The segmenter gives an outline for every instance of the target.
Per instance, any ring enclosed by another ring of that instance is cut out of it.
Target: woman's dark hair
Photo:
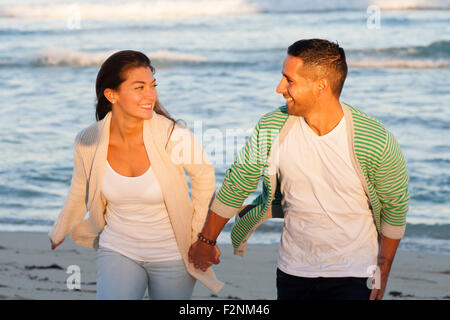
[[[96,95],[97,99],[96,104],[96,120],[98,121],[103,119],[108,112],[112,110],[112,105],[103,93],[106,88],[117,90],[120,84],[125,81],[125,72],[133,68],[142,67],[148,67],[154,75],[155,70],[151,63],[150,59],[144,54],[137,51],[125,50],[114,53],[104,61],[98,73],[96,81]],[[175,125],[176,122],[165,109],[157,99],[154,108],[155,112],[173,121]]]

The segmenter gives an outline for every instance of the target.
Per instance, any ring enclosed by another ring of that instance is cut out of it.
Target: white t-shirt
[[[369,277],[368,268],[377,264],[378,247],[377,232],[363,187],[350,159],[346,126],[344,117],[332,131],[323,136],[318,136],[309,126],[303,117],[298,117],[281,146],[278,146],[280,155],[276,167],[280,176],[281,190],[283,197],[282,204],[285,216],[279,253],[278,268],[284,272],[292,275],[304,277]]]
[[[151,166],[143,175],[136,177],[126,177],[115,172],[108,163],[102,187],[103,196],[107,199],[106,214],[106,225],[100,236],[99,245],[116,251],[134,260],[149,262],[178,260],[182,259],[175,238],[163,197],[162,191]]]

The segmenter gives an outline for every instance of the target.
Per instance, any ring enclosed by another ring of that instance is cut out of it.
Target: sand
[[[32,232],[0,232],[0,299],[32,299],[45,300],[49,299],[92,300],[96,298],[96,275],[95,250],[75,245],[68,236],[65,242],[53,252],[50,248],[50,243],[46,233]],[[224,299],[228,300],[243,299],[247,300],[276,299],[275,277],[278,245],[249,245],[245,258],[233,255],[231,245],[220,245],[222,253],[221,263],[214,267],[217,277],[225,283],[223,290],[215,295],[198,281],[193,292],[193,300]],[[450,255],[419,252],[398,251],[391,272],[384,299],[450,299]],[[80,272],[80,288],[68,288],[67,280],[73,279],[77,268]]]

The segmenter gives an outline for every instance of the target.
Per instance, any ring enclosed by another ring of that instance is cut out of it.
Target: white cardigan
[[[182,129],[188,132],[178,139],[171,139],[166,149],[166,146],[173,122],[154,112],[152,118],[144,121],[143,130],[144,145],[163,193],[164,200],[174,232],[176,241],[188,272],[215,293],[219,292],[224,284],[216,278],[211,267],[205,272],[193,267],[188,258],[188,251],[203,226],[215,188],[214,168],[206,159],[201,144],[195,142],[195,136],[187,129]],[[63,208],[49,234],[52,241],[56,243],[62,241],[69,233],[74,242],[82,246],[98,248],[99,235],[105,225],[106,199],[102,196],[101,188],[106,169],[106,162],[109,142],[111,111],[102,120],[95,123],[80,132],[75,139],[74,154],[74,169],[70,189]],[[189,190],[186,178],[185,171],[190,175],[192,200],[189,196]],[[82,221],[88,211],[89,218]]]

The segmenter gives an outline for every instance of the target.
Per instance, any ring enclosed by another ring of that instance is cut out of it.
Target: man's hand
[[[392,263],[392,261],[387,261],[385,258],[381,257],[378,266],[380,269],[380,287],[379,289],[375,288],[373,288],[369,299],[372,300],[382,300],[382,299],[384,295],[387,284],[390,271]]]
[[[380,289],[373,288],[369,300],[380,300],[383,298],[386,288],[391,267],[395,257],[396,251],[400,242],[400,239],[392,239],[385,237],[387,236],[382,235],[381,239],[380,252],[378,260],[378,265],[380,272]]]
[[[203,271],[205,271],[213,264],[217,264],[220,262],[219,259],[221,253],[217,245],[210,245],[199,240],[192,244],[188,254],[190,263],[194,263],[194,267]],[[228,218],[224,218],[218,215],[211,210],[210,210],[204,226],[201,232],[202,236],[214,242],[218,237],[221,231],[229,219]]]
[[[221,253],[217,245],[213,246],[205,243],[199,240],[191,246],[188,254],[190,263],[194,263],[194,267],[203,271],[206,271],[212,264],[216,264],[220,263],[219,256],[220,258]]]

